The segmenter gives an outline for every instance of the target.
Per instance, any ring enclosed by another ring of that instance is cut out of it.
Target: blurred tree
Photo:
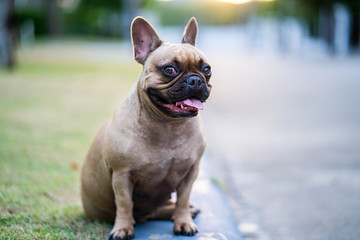
[[[356,0],[343,0],[345,4],[349,7],[350,15],[350,45],[353,50],[355,50],[359,51],[360,49],[360,1]]]
[[[136,0],[119,0],[121,4],[121,20],[120,24],[121,30],[121,36],[125,38],[130,38],[130,27],[132,20],[135,16],[135,12],[140,8],[140,1]]]
[[[58,5],[58,1],[56,0],[43,0],[46,7],[46,17],[47,21],[48,33],[52,36],[58,36],[62,34],[63,32],[63,25],[62,12]]]
[[[56,36],[63,34],[95,36],[99,35],[104,36],[126,36],[132,19],[136,11],[146,5],[150,4],[155,0],[28,0],[17,3],[15,11],[17,22],[17,27],[22,25],[30,20],[35,25],[35,36],[42,36],[47,35]]]
[[[0,67],[6,67],[10,69],[14,66],[15,62],[14,57],[14,0],[1,0],[0,3]]]
[[[78,5],[76,9],[72,12],[66,15],[67,28],[68,32],[77,34],[94,35],[116,36],[123,35],[124,28],[122,23],[125,21],[124,16],[127,15],[132,16],[132,14],[126,14],[133,11],[135,6],[134,2],[138,2],[139,1],[121,0],[81,0]]]
[[[45,6],[40,3],[44,3],[41,1],[36,4],[35,4],[31,2],[21,4],[17,4],[15,8],[16,26],[17,28],[21,28],[21,26],[25,23],[31,21],[34,25],[34,32],[36,36],[41,36],[49,34],[48,29],[49,31],[46,16],[46,10]]]
[[[76,9],[72,12],[66,14],[66,23],[68,32],[78,34],[92,35],[113,36],[130,37],[130,25],[139,10],[154,4],[155,0],[80,0],[80,1]]]
[[[352,50],[359,50],[360,46],[360,1],[350,0],[303,0],[299,1],[293,0],[278,0],[278,10],[280,14],[288,15],[297,17],[299,19],[309,27],[310,33],[313,37],[318,37],[325,40],[329,47],[330,52],[335,50],[335,29],[336,25],[335,18],[335,4],[343,4],[349,12],[350,28],[348,32],[349,36],[349,44]],[[293,7],[289,6],[293,5]]]

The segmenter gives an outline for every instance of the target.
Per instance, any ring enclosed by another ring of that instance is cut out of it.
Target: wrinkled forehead
[[[178,62],[184,64],[196,65],[203,62],[207,63],[207,60],[201,51],[191,45],[187,44],[173,44],[165,43],[154,51],[149,57],[152,60],[146,62],[150,62],[155,63],[159,66],[163,66],[172,62]]]

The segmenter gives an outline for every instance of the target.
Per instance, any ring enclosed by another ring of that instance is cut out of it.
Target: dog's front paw
[[[114,227],[110,233],[107,239],[108,240],[126,240],[133,239],[134,237],[134,230],[133,226],[125,227],[118,227],[114,226]]]
[[[183,220],[180,219],[178,220],[175,219],[174,224],[174,234],[177,235],[193,236],[194,235],[198,232],[196,226],[196,225],[192,219],[190,218]]]

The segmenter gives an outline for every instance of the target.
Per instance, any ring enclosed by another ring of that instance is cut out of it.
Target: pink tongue
[[[203,105],[201,101],[195,98],[191,98],[193,99],[187,99],[183,101],[183,103],[189,106],[196,108],[200,110],[203,110]]]

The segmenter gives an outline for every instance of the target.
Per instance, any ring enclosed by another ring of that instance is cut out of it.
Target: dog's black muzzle
[[[183,77],[179,80],[169,89],[168,94],[168,98],[172,100],[174,102],[183,100],[189,98],[196,98],[200,100],[201,102],[205,102],[207,98],[208,98],[210,93],[208,89],[205,81],[199,74],[193,73]]]

